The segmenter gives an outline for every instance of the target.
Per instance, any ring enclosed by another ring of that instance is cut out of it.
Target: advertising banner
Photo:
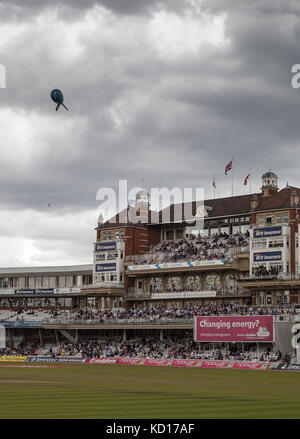
[[[176,360],[172,360],[172,366],[175,367],[202,367],[203,361],[204,360],[193,360],[185,359],[187,360],[174,359]]]
[[[75,287],[71,287],[73,288],[58,288],[54,289],[54,293],[57,294],[64,294],[79,293],[81,292],[81,288]]]
[[[202,368],[221,368],[242,369],[267,369],[270,367],[270,363],[262,362],[247,362],[239,361],[241,362],[235,361],[203,361]]]
[[[258,370],[256,369],[266,370],[270,368],[270,363],[266,362],[256,362],[234,361],[215,361],[201,360],[167,359],[151,359],[125,358],[118,358],[116,362],[120,365],[133,365],[150,366],[185,367],[210,368],[219,368],[242,369],[253,369]]]
[[[221,316],[215,317],[209,316],[196,316],[194,319],[194,340],[197,342],[274,342],[274,321],[273,316],[263,316]]]
[[[96,264],[95,272],[112,271],[116,271],[116,263],[109,263],[105,264]]]
[[[257,370],[265,370],[269,369],[271,363],[265,362],[228,361],[189,359],[162,359],[140,358],[92,358],[87,360],[85,359],[73,357],[61,357],[39,356],[34,356],[22,357],[10,356],[0,357],[0,361],[15,361],[22,362],[27,361],[31,362],[62,363],[71,363],[106,364],[130,365],[151,366],[176,367],[215,368],[221,368]]]
[[[224,260],[220,260],[214,259],[215,260],[194,261],[190,261],[174,263],[160,263],[154,264],[132,265],[128,265],[127,269],[128,271],[139,270],[151,270],[158,269],[177,268],[194,267],[201,266],[224,265],[225,261]]]
[[[194,292],[180,292],[160,293],[155,293],[151,294],[151,298],[154,299],[159,299],[184,298],[188,298],[186,299],[193,298],[203,298],[216,297],[216,291],[201,291],[197,292],[193,291]]]
[[[91,358],[93,359],[89,359],[88,362],[90,364],[117,364],[118,360],[117,358]]]
[[[107,251],[116,250],[116,242],[102,242],[104,243],[95,244],[95,251]]]
[[[253,236],[253,238],[264,238],[277,236],[281,236],[282,234],[282,227],[280,226],[273,226],[275,227],[258,228],[254,229]]]
[[[41,356],[38,355],[34,356],[28,356],[27,361],[34,362],[41,362],[60,363],[86,363],[87,361],[88,360],[80,358],[74,357],[68,357],[60,356],[56,357],[46,356]]]
[[[0,361],[6,362],[5,361],[21,362],[25,362],[27,358],[27,356],[0,356]]]
[[[121,365],[145,365],[145,363],[147,359],[145,358],[118,358],[118,364]]]
[[[254,253],[253,256],[253,261],[256,262],[262,262],[277,261],[281,261],[282,259],[282,252],[280,251],[276,251],[272,252],[264,252]]]
[[[86,363],[87,361],[86,359],[82,358],[75,357],[71,357],[59,356],[60,357],[55,357],[57,362],[62,363]]]
[[[43,322],[39,322],[17,321],[14,321],[10,322],[1,322],[2,325],[6,327],[39,327],[43,325],[45,323]]]
[[[34,356],[29,356],[27,357],[27,361],[32,362],[48,362],[53,363],[57,362],[56,357],[44,356],[32,355]]]
[[[52,294],[54,293],[54,289],[52,288],[44,288],[46,289],[41,288],[39,289],[15,289],[15,294],[20,294],[24,295],[29,294],[29,295],[34,294]]]
[[[0,289],[0,295],[10,295],[15,294],[15,289],[13,288],[3,288],[5,289]]]

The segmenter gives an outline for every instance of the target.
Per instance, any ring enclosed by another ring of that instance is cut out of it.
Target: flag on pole
[[[248,181],[249,176],[250,178],[250,172],[246,177],[243,184],[246,185],[247,185]]]
[[[215,175],[214,174],[213,182],[213,186],[216,190],[216,188]]]
[[[51,206],[51,204],[49,202],[48,205],[49,209]]]
[[[227,175],[227,172],[231,170],[232,168],[232,160],[226,165],[225,170],[225,175]]]

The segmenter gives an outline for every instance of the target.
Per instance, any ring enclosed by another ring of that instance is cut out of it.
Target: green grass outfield
[[[35,418],[146,418],[275,418],[300,418],[300,374],[293,372],[179,368],[106,365],[83,365],[66,365],[62,368],[12,368],[0,367],[0,418]]]

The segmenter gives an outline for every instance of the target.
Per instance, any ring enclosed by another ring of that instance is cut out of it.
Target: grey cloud
[[[126,8],[126,2],[108,2],[120,18],[106,18],[98,28],[80,32],[80,14],[76,16],[79,32],[70,37],[70,52],[64,53],[66,35],[52,34],[49,23],[39,27],[27,20],[19,35],[12,36],[2,52],[0,61],[7,66],[9,88],[0,91],[1,124],[6,111],[10,109],[11,129],[5,126],[0,129],[0,141],[7,157],[1,157],[0,192],[1,208],[17,211],[21,221],[23,209],[30,208],[42,212],[51,200],[58,215],[98,208],[96,193],[100,187],[109,186],[117,189],[118,178],[128,179],[128,186],[140,185],[143,177],[147,188],[161,186],[204,187],[208,198],[212,197],[212,175],[216,172],[217,196],[228,196],[231,192],[231,176],[224,176],[224,166],[234,157],[235,194],[248,193],[249,189],[242,186],[243,179],[252,167],[252,191],[260,191],[260,176],[271,166],[279,176],[281,186],[287,183],[299,185],[298,168],[294,157],[298,156],[299,122],[299,91],[291,87],[291,66],[300,62],[298,45],[300,29],[299,7],[296,2],[241,2],[209,0],[203,3],[208,14],[225,14],[225,36],[229,42],[219,46],[205,44],[197,51],[180,53],[171,57],[160,52],[144,29],[149,25],[149,17],[145,12],[150,3],[140,2],[134,18],[132,4]],[[70,111],[56,113],[48,94],[53,87],[62,88]],[[33,145],[26,143],[13,130],[13,122],[19,130],[31,130]],[[75,250],[59,235],[62,259]],[[79,239],[84,252],[88,251],[90,234]],[[45,250],[49,245],[40,232],[35,238]],[[62,31],[69,29],[70,21],[61,19]],[[25,2],[29,11],[35,13],[34,2]],[[162,7],[171,8],[171,2],[161,2]],[[97,18],[100,13],[96,8],[92,15]],[[91,2],[80,2],[90,8]],[[194,9],[194,19],[200,19]]]
[[[0,15],[5,19],[9,17],[15,19],[22,19],[25,13],[27,17],[35,11],[41,11],[50,8],[56,8],[60,15],[68,19],[79,16],[75,11],[81,12],[92,8],[96,6],[101,6],[114,13],[120,15],[147,15],[157,11],[166,10],[178,13],[182,12],[182,8],[190,8],[190,4],[188,0],[83,0],[58,0],[54,1],[50,0],[46,0],[42,2],[39,0],[2,0],[0,3]]]

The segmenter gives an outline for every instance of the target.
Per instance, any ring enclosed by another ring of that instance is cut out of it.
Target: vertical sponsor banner
[[[262,316],[217,316],[219,317],[211,316],[196,316],[194,322],[194,340],[197,342],[265,342],[272,343],[274,340],[274,320],[273,316],[267,315]]]
[[[2,349],[6,348],[6,330],[5,326],[1,325],[0,326],[0,349]]]

